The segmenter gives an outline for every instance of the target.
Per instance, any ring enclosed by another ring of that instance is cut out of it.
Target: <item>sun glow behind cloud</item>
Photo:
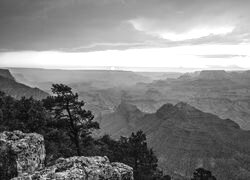
[[[183,41],[187,40],[196,39],[209,36],[212,35],[225,35],[229,34],[233,32],[235,28],[235,26],[231,25],[222,25],[224,26],[218,25],[212,25],[207,24],[203,25],[197,25],[188,30],[184,30],[180,32],[179,33],[172,30],[166,25],[162,27],[158,27],[153,20],[139,18],[137,19],[129,20],[128,22],[138,31],[144,32],[144,33],[164,39],[172,41]]]
[[[225,66],[236,65],[245,68],[250,68],[250,51],[249,53],[250,45],[248,44],[243,44],[241,45],[209,45],[185,46],[166,48],[138,49],[125,50],[123,51],[115,50],[92,52],[52,52],[53,51],[45,52],[15,52],[3,53],[0,57],[0,66],[5,67],[24,67],[47,68],[79,69],[83,69],[87,67],[101,67],[105,66],[114,67],[172,67],[176,68],[180,67],[187,68],[206,68],[210,66]],[[232,56],[232,58],[216,58],[217,56],[220,57],[223,55],[228,57]],[[204,58],[205,56],[214,57],[214,58]]]
[[[182,41],[187,40],[200,38],[205,37],[211,35],[225,35],[230,33],[233,32],[234,28],[235,27],[227,26],[229,27],[225,27],[207,28],[196,28],[184,33],[180,34],[168,32],[157,32],[157,34],[163,38],[168,40],[175,41]]]

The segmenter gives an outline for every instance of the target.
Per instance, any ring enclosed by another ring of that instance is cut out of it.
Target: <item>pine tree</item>
[[[193,174],[193,178],[190,180],[216,180],[216,179],[212,174],[211,172],[202,168],[198,168],[198,170],[197,168]]]
[[[144,131],[139,131],[136,133],[132,133],[130,137],[128,138],[123,137],[120,139],[121,147],[121,151],[123,151],[124,156],[123,154],[124,159],[125,160],[121,161],[133,167],[134,171],[134,176],[135,180],[142,180],[153,179],[154,176],[157,171],[157,162],[158,162],[157,158],[154,154],[153,150],[147,147],[146,136],[143,132]]]
[[[66,132],[71,141],[75,146],[76,155],[80,156],[82,153],[81,144],[88,140],[91,134],[94,129],[99,129],[99,124],[93,121],[94,117],[91,111],[88,111],[82,108],[85,104],[84,101],[78,100],[78,93],[73,93],[71,88],[69,86],[62,84],[52,84],[52,91],[55,96],[50,96],[44,100],[44,107],[51,112],[54,119],[55,119],[54,126]]]

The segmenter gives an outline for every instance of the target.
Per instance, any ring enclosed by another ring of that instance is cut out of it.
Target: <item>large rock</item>
[[[9,132],[5,131],[6,132],[0,133],[0,180],[8,180],[14,178],[11,180],[73,180],[71,179],[80,180],[133,180],[133,169],[125,164],[119,163],[111,163],[107,157],[73,157],[65,159],[61,158],[56,161],[54,165],[44,168],[45,152],[44,139],[41,135],[34,133],[25,134],[20,131]]]
[[[8,180],[12,178],[17,176],[17,169],[16,156],[9,145],[2,141],[0,141],[0,179],[3,180]]]
[[[3,172],[0,171],[0,176],[4,176],[6,180],[7,179],[15,174],[20,175],[27,173],[31,173],[35,171],[44,167],[45,153],[44,140],[43,136],[35,133],[31,133],[27,134],[20,131],[9,132],[5,131],[6,132],[0,133],[0,168]],[[0,179],[3,180],[3,178]]]
[[[125,164],[119,163],[110,163],[108,157],[101,157],[97,156],[93,157],[77,157],[66,158],[68,159],[61,158],[56,161],[55,165],[46,168],[40,171],[37,171],[32,174],[27,175],[23,175],[11,180],[34,180],[32,179],[41,180],[73,180],[71,179],[80,180],[133,180],[133,169]]]

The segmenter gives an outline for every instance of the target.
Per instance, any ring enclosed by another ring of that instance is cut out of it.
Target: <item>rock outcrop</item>
[[[21,99],[23,96],[27,98],[32,97],[39,100],[46,98],[49,94],[37,88],[33,88],[21,83],[17,82],[10,72],[7,70],[0,69],[0,91],[2,91],[11,96],[17,99]]]
[[[44,166],[45,154],[44,139],[41,135],[34,133],[25,134],[20,131],[9,132],[5,131],[6,132],[0,133],[0,180],[20,180],[67,180],[77,179],[88,180],[133,180],[133,169],[125,164],[119,163],[111,163],[107,157],[101,157],[97,156],[93,157],[77,157],[77,156],[65,159],[63,158],[58,159],[53,165],[45,168]]]
[[[15,79],[12,75],[8,69],[0,69],[0,76],[5,77],[3,78],[7,78],[11,80],[15,80]]]
[[[55,165],[46,168],[40,171],[37,171],[32,174],[20,176],[11,180],[34,180],[32,179],[41,180],[70,180],[74,179],[91,180],[133,180],[133,169],[125,164],[119,163],[110,163],[108,157],[101,157],[97,156],[93,157],[79,157],[75,157],[67,158],[68,159],[61,158],[56,161]]]
[[[208,79],[213,80],[213,79],[217,80],[228,79],[230,76],[226,71],[222,70],[203,70],[205,71],[201,71],[198,77],[200,79]]]
[[[8,177],[8,171],[11,177],[14,174],[21,175],[25,173],[31,173],[35,171],[44,167],[45,153],[44,140],[43,136],[35,133],[31,133],[27,134],[20,131],[9,132],[5,131],[6,132],[0,133],[0,169],[7,169],[0,173],[5,173],[5,175],[1,174],[0,175],[1,176]],[[0,179],[3,180],[3,177]]]
[[[0,179],[3,180],[8,180],[12,178],[17,176],[17,167],[16,156],[10,146],[6,143],[2,141],[0,141]]]

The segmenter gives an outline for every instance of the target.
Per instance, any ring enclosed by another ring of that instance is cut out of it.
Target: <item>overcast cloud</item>
[[[246,0],[159,0],[0,0],[0,49],[13,51],[14,50],[81,50],[85,51],[89,49],[90,51],[98,49],[123,49],[136,47],[161,46],[172,46],[186,44],[227,43],[232,44],[245,42],[249,42],[250,38],[249,28],[250,26],[250,1]]]
[[[43,67],[58,67],[48,62],[54,61],[58,62],[68,53],[68,57],[64,59],[65,64],[61,68],[70,66],[73,58],[79,59],[74,67],[83,67],[91,60],[91,66],[121,66],[134,67],[136,59],[136,67],[145,64],[144,59],[152,62],[147,65],[156,67],[169,66],[179,67],[184,66],[205,67],[214,65],[219,67],[235,65],[245,68],[250,68],[250,58],[249,54],[250,40],[250,0],[0,0],[0,66],[21,66],[29,58],[29,67],[38,66],[43,56]],[[109,50],[119,50],[114,52]],[[97,53],[107,51],[106,53]]]

